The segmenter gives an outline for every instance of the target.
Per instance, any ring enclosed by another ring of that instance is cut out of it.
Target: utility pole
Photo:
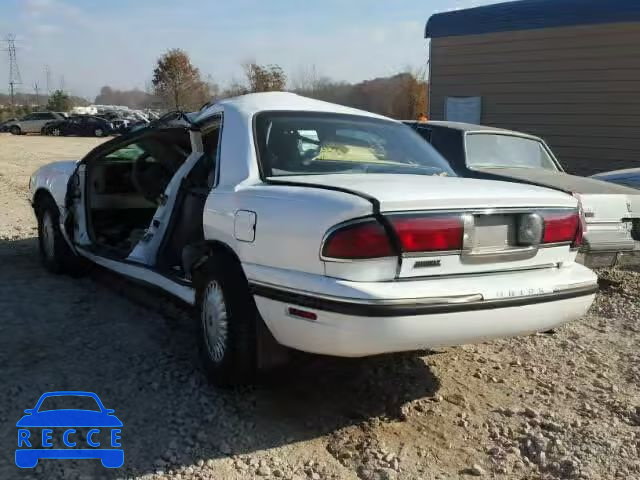
[[[21,84],[22,81],[17,61],[15,43],[15,34],[8,34],[5,39],[8,45],[7,50],[9,54],[9,81],[11,101],[12,108],[16,107],[15,106],[15,86]]]
[[[51,94],[51,71],[49,65],[45,65],[44,69],[46,82],[46,90],[47,94]]]
[[[36,106],[38,107],[40,106],[39,91],[39,86],[37,82],[34,83],[34,87],[36,98]]]

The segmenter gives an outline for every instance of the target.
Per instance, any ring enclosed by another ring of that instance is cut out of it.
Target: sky
[[[62,86],[69,92],[92,100],[104,84],[119,89],[143,88],[149,84],[156,59],[169,48],[182,48],[190,55],[192,62],[201,72],[223,86],[233,79],[241,79],[241,63],[251,61],[266,64],[279,64],[292,78],[313,65],[322,76],[352,82],[393,74],[408,68],[426,67],[428,55],[427,41],[423,38],[425,22],[433,13],[494,3],[499,0],[326,0],[314,2],[300,0],[0,0],[0,39],[15,33],[18,64],[23,82],[20,92],[33,93],[36,82],[43,91],[46,86],[45,66],[50,67],[50,89]],[[0,92],[8,91],[9,68],[5,42],[0,47]]]

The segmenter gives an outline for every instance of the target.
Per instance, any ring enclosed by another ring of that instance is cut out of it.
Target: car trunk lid
[[[371,174],[360,174],[301,175],[277,177],[275,181],[284,181],[345,189],[371,197],[379,202],[380,210],[386,212],[400,211],[474,208],[532,207],[575,207],[576,202],[565,194],[531,185],[455,177],[399,174]]]
[[[439,275],[467,274],[503,270],[549,267],[575,260],[575,252],[570,249],[569,242],[550,246],[518,245],[518,229],[524,219],[533,214],[546,214],[550,212],[576,212],[577,200],[563,193],[534,186],[511,183],[472,179],[432,176],[375,174],[358,175],[344,174],[280,177],[277,180],[350,191],[370,199],[381,214],[397,232],[405,218],[458,218],[463,224],[462,230],[464,237],[462,248],[444,251],[403,251],[397,274],[399,278]]]

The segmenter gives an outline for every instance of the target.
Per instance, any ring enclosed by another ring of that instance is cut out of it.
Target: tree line
[[[425,71],[405,71],[389,77],[379,78],[358,83],[337,82],[319,74],[314,66],[297,72],[292,78],[278,65],[263,65],[252,61],[242,64],[242,80],[235,80],[225,88],[221,88],[216,82],[209,78],[203,78],[198,68],[193,65],[187,53],[179,48],[168,51],[158,59],[152,78],[150,92],[132,91],[120,92],[104,87],[95,103],[109,103],[106,99],[112,99],[116,103],[128,104],[124,100],[134,101],[136,107],[153,106],[171,110],[196,110],[207,102],[249,93],[288,90],[309,97],[375,112],[395,118],[412,119],[427,111],[428,88]],[[113,93],[107,98],[104,93]]]
[[[79,97],[71,96],[62,90],[56,90],[47,95],[40,95],[19,93],[16,97],[17,106],[10,107],[10,96],[5,94],[0,94],[0,122],[12,118],[20,118],[33,112],[46,110],[50,111],[67,112],[74,106],[80,106],[90,104],[84,99]]]
[[[400,119],[414,119],[427,112],[428,90],[425,71],[407,70],[388,77],[377,78],[357,83],[338,82],[319,73],[315,67],[308,67],[289,75],[278,65],[265,65],[254,62],[247,62],[242,65],[242,77],[223,88],[209,76],[203,76],[198,68],[193,65],[187,53],[179,48],[167,51],[157,60],[150,83],[146,89],[120,90],[105,85],[94,100],[95,104],[122,105],[140,109],[179,110],[192,111],[209,102],[249,93],[287,90],[309,97],[365,110]],[[89,104],[86,100],[70,96],[62,91],[56,91],[47,97],[41,97],[41,105],[34,107],[35,95],[23,95],[22,106],[11,109],[0,107],[0,120],[12,116],[19,117],[34,110],[68,111],[72,106]],[[0,94],[0,105],[5,102]]]

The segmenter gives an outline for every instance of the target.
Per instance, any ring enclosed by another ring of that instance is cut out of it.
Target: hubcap
[[[58,129],[53,129],[52,134],[54,136],[59,136],[60,134],[60,130]]]
[[[217,363],[221,362],[225,354],[228,332],[228,324],[227,311],[222,290],[220,286],[217,282],[212,280],[208,284],[204,292],[202,302],[201,317],[204,334],[204,338],[209,356],[213,361]]]
[[[50,213],[48,211],[44,213],[42,224],[42,246],[46,257],[50,259],[54,258],[55,250],[55,232],[53,220]]]
[[[95,135],[99,137],[102,136],[103,132],[101,129],[96,129],[95,131]]]

